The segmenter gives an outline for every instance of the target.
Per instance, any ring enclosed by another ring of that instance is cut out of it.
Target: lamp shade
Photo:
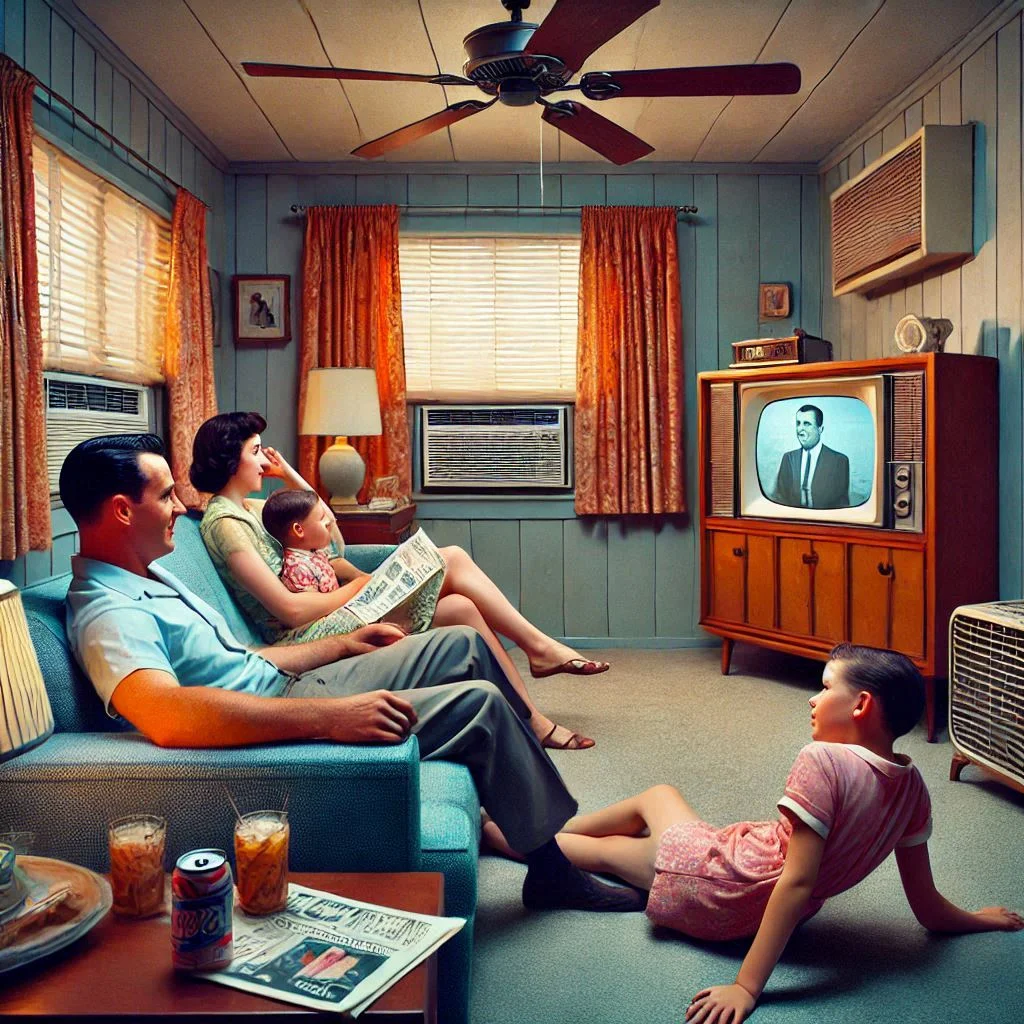
[[[309,370],[306,397],[301,433],[305,435],[362,436],[380,434],[382,430],[376,372],[373,368],[346,367],[342,368],[320,368]]]
[[[0,761],[6,760],[42,742],[53,732],[54,722],[40,667],[31,641],[19,591],[8,581],[0,579]]]

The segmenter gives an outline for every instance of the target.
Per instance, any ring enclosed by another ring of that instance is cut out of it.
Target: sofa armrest
[[[232,850],[234,815],[227,796],[228,790],[242,811],[280,807],[287,794],[291,825],[290,866],[295,871],[394,871],[418,869],[420,858],[420,768],[415,736],[397,745],[363,746],[321,743],[308,743],[228,749],[163,749],[136,733],[57,733],[38,747],[0,765],[0,829],[26,829],[35,832],[34,853],[68,860],[99,871],[109,869],[105,825],[112,818],[134,812],[158,813],[168,819],[168,865],[189,849],[210,847]]]
[[[354,565],[360,571],[372,574],[379,566],[395,549],[396,545],[380,544],[352,544],[345,547],[344,557]]]

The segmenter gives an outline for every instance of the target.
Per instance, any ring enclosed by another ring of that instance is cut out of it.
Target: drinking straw
[[[226,795],[236,815],[239,825],[242,821],[242,816],[232,795],[225,783],[224,790]]]

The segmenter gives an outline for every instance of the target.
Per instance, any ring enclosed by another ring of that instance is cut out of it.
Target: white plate
[[[45,883],[49,889],[65,884],[72,885],[72,893],[69,897],[76,909],[76,915],[59,923],[28,929],[20,939],[0,950],[0,973],[13,969],[63,948],[87,932],[106,915],[112,904],[112,893],[108,882],[97,874],[83,867],[59,860],[33,856],[19,856],[17,863],[33,883]]]

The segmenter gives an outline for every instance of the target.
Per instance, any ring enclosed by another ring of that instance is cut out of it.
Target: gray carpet
[[[589,752],[555,752],[556,763],[583,810],[591,810],[659,782],[674,783],[703,817],[716,824],[775,817],[775,803],[796,753],[809,739],[808,697],[816,691],[822,665],[745,646],[737,646],[730,677],[720,676],[718,650],[588,652],[613,662],[612,671],[591,679],[560,676],[532,683],[531,691],[546,714],[598,740]],[[481,857],[473,1001],[473,1024],[591,1021],[679,1024],[692,995],[704,986],[732,981],[748,944],[704,944],[652,928],[642,914],[530,913],[519,902],[524,867],[492,856]],[[758,1024],[822,1021],[1017,1021],[1024,1013],[1024,932],[951,937],[928,935],[914,920],[902,892],[893,857],[870,877],[834,900],[793,936],[753,1018]],[[950,900],[971,908],[1001,904],[1024,910],[1024,797],[967,767],[959,783],[948,782],[949,743],[928,744],[922,726],[896,744],[919,765],[933,799],[934,833],[929,845],[937,886]]]

